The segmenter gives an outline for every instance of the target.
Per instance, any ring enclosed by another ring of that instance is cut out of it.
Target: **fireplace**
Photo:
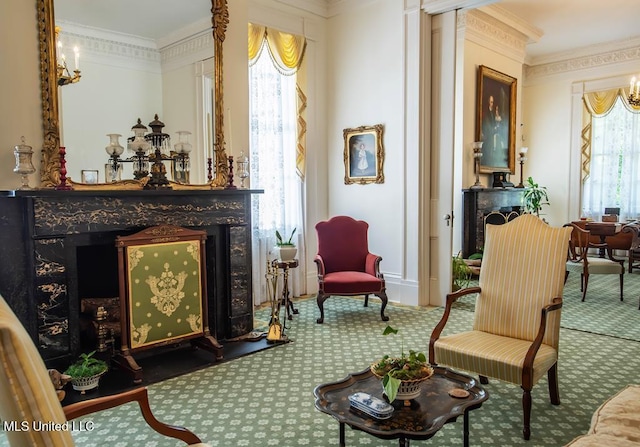
[[[4,230],[0,234],[0,243],[4,249],[0,281],[0,292],[21,320],[36,343],[47,365],[53,367],[67,363],[83,350],[81,331],[84,322],[80,315],[82,298],[112,298],[118,296],[116,236],[131,234],[147,227],[167,223],[207,231],[206,258],[209,325],[213,335],[220,341],[246,334],[253,330],[253,311],[251,289],[251,235],[250,196],[261,191],[236,190],[182,191],[58,191],[48,190],[3,192],[0,198],[0,221]]]
[[[484,245],[485,224],[503,224],[517,217],[522,212],[522,196],[525,189],[517,188],[494,188],[492,189],[469,189],[463,191],[463,241],[462,254],[464,258],[468,258],[471,254],[481,251]]]

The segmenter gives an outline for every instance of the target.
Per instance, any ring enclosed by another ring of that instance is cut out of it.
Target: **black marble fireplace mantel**
[[[133,233],[152,225],[171,224],[206,231],[207,283],[209,310],[209,325],[213,334],[220,340],[236,337],[253,331],[253,312],[251,288],[251,194],[263,192],[259,190],[232,189],[226,190],[134,190],[58,191],[54,190],[0,191],[0,239],[2,266],[0,270],[0,292],[25,326],[38,346],[45,361],[49,366],[68,361],[80,352],[79,301],[87,295],[117,296],[117,274],[115,236]]]

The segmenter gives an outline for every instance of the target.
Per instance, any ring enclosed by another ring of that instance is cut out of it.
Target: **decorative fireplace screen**
[[[207,311],[204,245],[206,232],[174,226],[164,225],[149,228],[130,236],[117,237],[119,279],[121,310],[121,350],[115,361],[134,374],[134,382],[142,379],[140,368],[132,357],[134,351],[176,343],[186,340],[197,340],[200,345],[221,354],[221,347],[209,333]]]

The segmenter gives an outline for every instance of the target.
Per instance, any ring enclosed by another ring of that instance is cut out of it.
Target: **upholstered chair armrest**
[[[314,263],[315,262],[317,266],[317,270],[318,278],[321,279],[324,277],[325,273],[325,267],[323,259],[320,255],[316,255],[314,259]]]
[[[166,424],[156,419],[152,412],[149,404],[147,388],[142,387],[133,390],[113,395],[83,401],[68,405],[63,408],[66,418],[70,420],[95,412],[112,408],[127,403],[135,401],[139,404],[144,420],[148,423],[151,428],[163,435],[181,440],[189,445],[201,444],[201,440],[194,434],[185,428]]]
[[[383,277],[379,267],[382,257],[368,252],[365,262],[365,272],[379,278]]]
[[[434,365],[435,359],[434,344],[440,337],[442,331],[447,323],[450,313],[452,304],[461,297],[474,293],[481,293],[481,287],[471,287],[469,288],[461,289],[455,292],[447,294],[446,299],[445,310],[441,319],[432,332],[429,344],[429,362]]]
[[[546,329],[547,317],[550,311],[559,310],[562,306],[562,297],[554,297],[552,303],[542,308],[540,324],[537,335],[526,354],[523,366],[523,385],[528,385],[532,386],[533,377],[529,377],[528,371],[533,372],[533,363],[536,355],[543,341]]]

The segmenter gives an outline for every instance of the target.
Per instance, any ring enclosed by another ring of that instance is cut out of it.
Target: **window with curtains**
[[[586,131],[582,131],[587,143],[583,146],[583,179],[582,212],[585,217],[599,218],[607,207],[620,207],[621,219],[640,218],[640,112],[632,108],[626,100],[624,90],[617,90],[608,92],[590,94],[585,96],[585,103],[588,114]]]
[[[304,242],[304,182],[301,173],[300,152],[303,147],[301,143],[300,110],[299,66],[304,45],[300,46],[301,51],[292,63],[286,64],[287,57],[281,50],[291,48],[289,39],[283,47],[276,38],[285,39],[296,37],[261,27],[249,26],[249,47],[250,147],[249,151],[251,188],[264,190],[264,194],[255,194],[252,199],[253,247],[253,279],[254,303],[259,304],[267,299],[265,275],[266,263],[275,256],[271,252],[275,244],[275,233],[277,229],[287,239],[296,228],[294,241],[298,249],[299,267],[289,273],[294,297],[306,292],[305,276],[306,272]],[[255,37],[252,51],[252,30]],[[273,38],[268,40],[270,33]]]

